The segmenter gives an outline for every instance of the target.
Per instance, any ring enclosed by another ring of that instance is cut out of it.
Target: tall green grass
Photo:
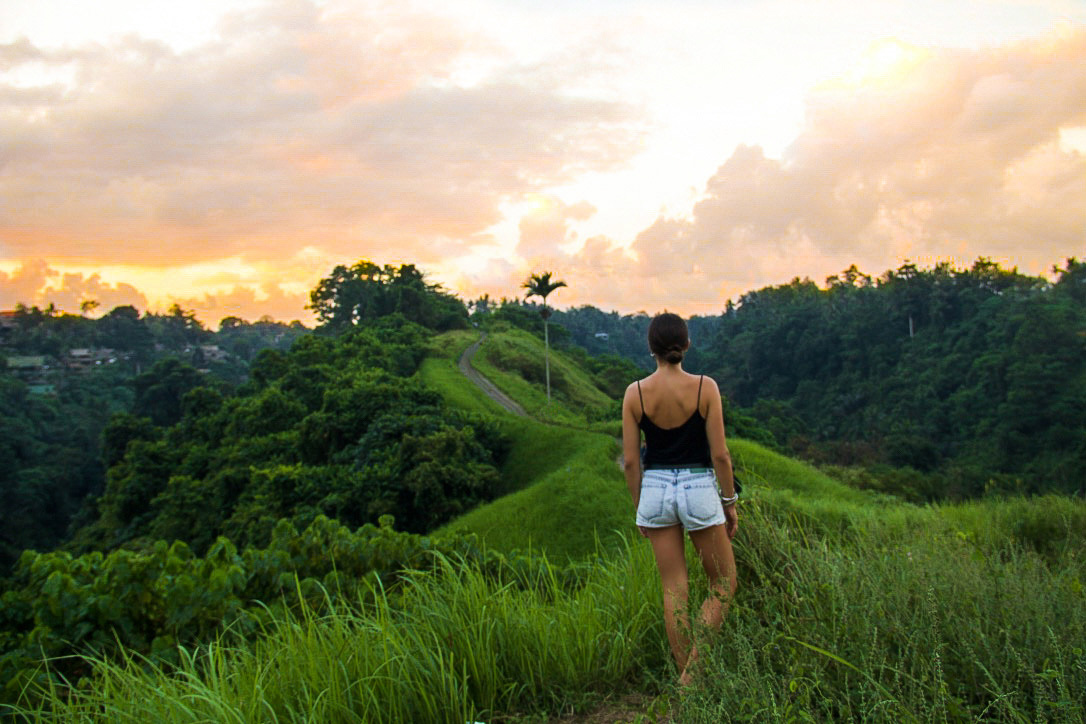
[[[1082,500],[1054,495],[1047,495],[1037,498],[987,499],[952,505],[934,507],[941,517],[954,527],[962,537],[975,543],[983,550],[997,550],[1008,541],[1033,550],[1052,559],[1082,551],[1083,543],[1086,539],[1086,505]]]
[[[619,552],[573,566],[529,565],[513,560],[487,571],[446,559],[435,571],[410,575],[399,591],[360,590],[358,606],[325,616],[276,614],[263,638],[183,652],[177,671],[167,671],[132,660],[119,663],[94,662],[95,676],[74,692],[51,691],[43,705],[21,713],[29,721],[507,721],[522,715],[584,710],[614,692],[637,691],[669,703],[674,722],[787,721],[925,722],[933,721],[1080,722],[1086,718],[1086,561],[1081,540],[1049,557],[1010,538],[982,543],[961,534],[944,510],[912,508],[914,528],[874,506],[847,530],[819,529],[757,490],[743,502],[736,546],[740,588],[722,629],[714,634],[700,633],[704,657],[694,686],[679,693],[671,688],[675,673],[666,649],[657,574],[647,542],[635,536]],[[1030,502],[1038,516],[1061,506],[1045,499]],[[704,580],[690,554],[696,592],[704,590]]]
[[[572,580],[546,564],[521,567],[511,564],[489,572],[447,558],[434,572],[412,574],[401,589],[391,592],[378,589],[361,592],[359,607],[320,616],[306,614],[274,618],[265,636],[254,642],[219,643],[197,651],[182,651],[178,668],[171,671],[133,659],[120,662],[91,661],[96,671],[86,684],[71,692],[50,691],[42,705],[19,713],[27,721],[114,722],[466,722],[490,719],[502,713],[580,709],[608,688],[644,685],[646,672],[661,668],[666,656],[655,581],[644,573],[653,565],[648,550],[637,545],[621,556],[583,568]]]
[[[1007,536],[997,547],[984,549],[941,522],[942,511],[917,511],[912,529],[901,528],[899,518],[884,525],[877,508],[845,534],[820,535],[766,501],[745,505],[738,548],[741,588],[731,619],[713,642],[700,683],[683,699],[680,721],[1037,721],[1082,722],[1086,714],[1086,603],[1082,583],[1086,574],[1082,539],[1050,561]]]

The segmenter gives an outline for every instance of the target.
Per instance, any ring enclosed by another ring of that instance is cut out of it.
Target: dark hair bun
[[[667,312],[655,316],[648,327],[648,341],[650,349],[654,355],[670,364],[676,364],[682,361],[685,350],[689,344],[688,328],[684,320],[677,315]]]

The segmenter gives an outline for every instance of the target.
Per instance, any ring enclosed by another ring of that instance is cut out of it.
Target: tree
[[[135,393],[133,412],[137,417],[148,417],[159,427],[167,427],[176,424],[182,417],[182,398],[190,390],[206,383],[204,377],[192,366],[174,357],[159,359],[150,370],[135,377],[132,382]]]
[[[381,267],[368,260],[362,260],[349,267],[337,265],[329,277],[322,279],[310,294],[310,304],[306,307],[315,311],[321,326],[330,332],[339,333],[363,323],[399,313],[411,321],[431,329],[443,331],[467,326],[467,309],[457,297],[445,291],[440,284],[427,283],[422,272],[410,264]]]
[[[542,297],[543,307],[540,314],[544,322],[545,344],[545,366],[547,397],[549,403],[551,398],[549,364],[549,342],[548,321],[550,314],[546,301],[548,296],[557,289],[568,285],[563,281],[552,279],[553,273],[548,271],[538,274],[531,274],[522,287],[528,290],[526,299],[536,296]]]
[[[96,322],[97,344],[114,349],[137,353],[142,358],[148,358],[153,350],[155,341],[153,333],[148,324],[140,318],[139,310],[130,305],[123,305],[114,308]]]

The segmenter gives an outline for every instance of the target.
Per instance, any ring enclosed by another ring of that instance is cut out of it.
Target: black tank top
[[[637,384],[642,408],[642,415],[638,425],[645,435],[646,449],[643,461],[646,468],[655,467],[712,467],[711,457],[706,430],[705,420],[700,411],[700,396],[704,374],[699,381],[697,404],[694,412],[683,424],[673,428],[662,428],[653,423],[646,413],[639,380]]]

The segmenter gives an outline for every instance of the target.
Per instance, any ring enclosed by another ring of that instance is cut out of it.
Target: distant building
[[[114,350],[106,348],[71,348],[63,359],[65,367],[72,372],[85,372],[97,366],[115,363],[118,358]]]
[[[8,371],[29,384],[42,384],[46,375],[50,371],[50,366],[46,357],[41,355],[25,355],[21,356],[6,356],[6,367]]]
[[[47,368],[46,356],[41,355],[18,355],[14,356],[7,356],[6,359],[8,369],[13,370],[26,370],[42,368]]]
[[[609,341],[609,334],[605,332],[598,332],[593,336],[597,339],[603,341]]]
[[[223,361],[229,358],[230,354],[216,345],[201,345],[199,348],[203,355],[204,360],[209,362],[218,361]]]

